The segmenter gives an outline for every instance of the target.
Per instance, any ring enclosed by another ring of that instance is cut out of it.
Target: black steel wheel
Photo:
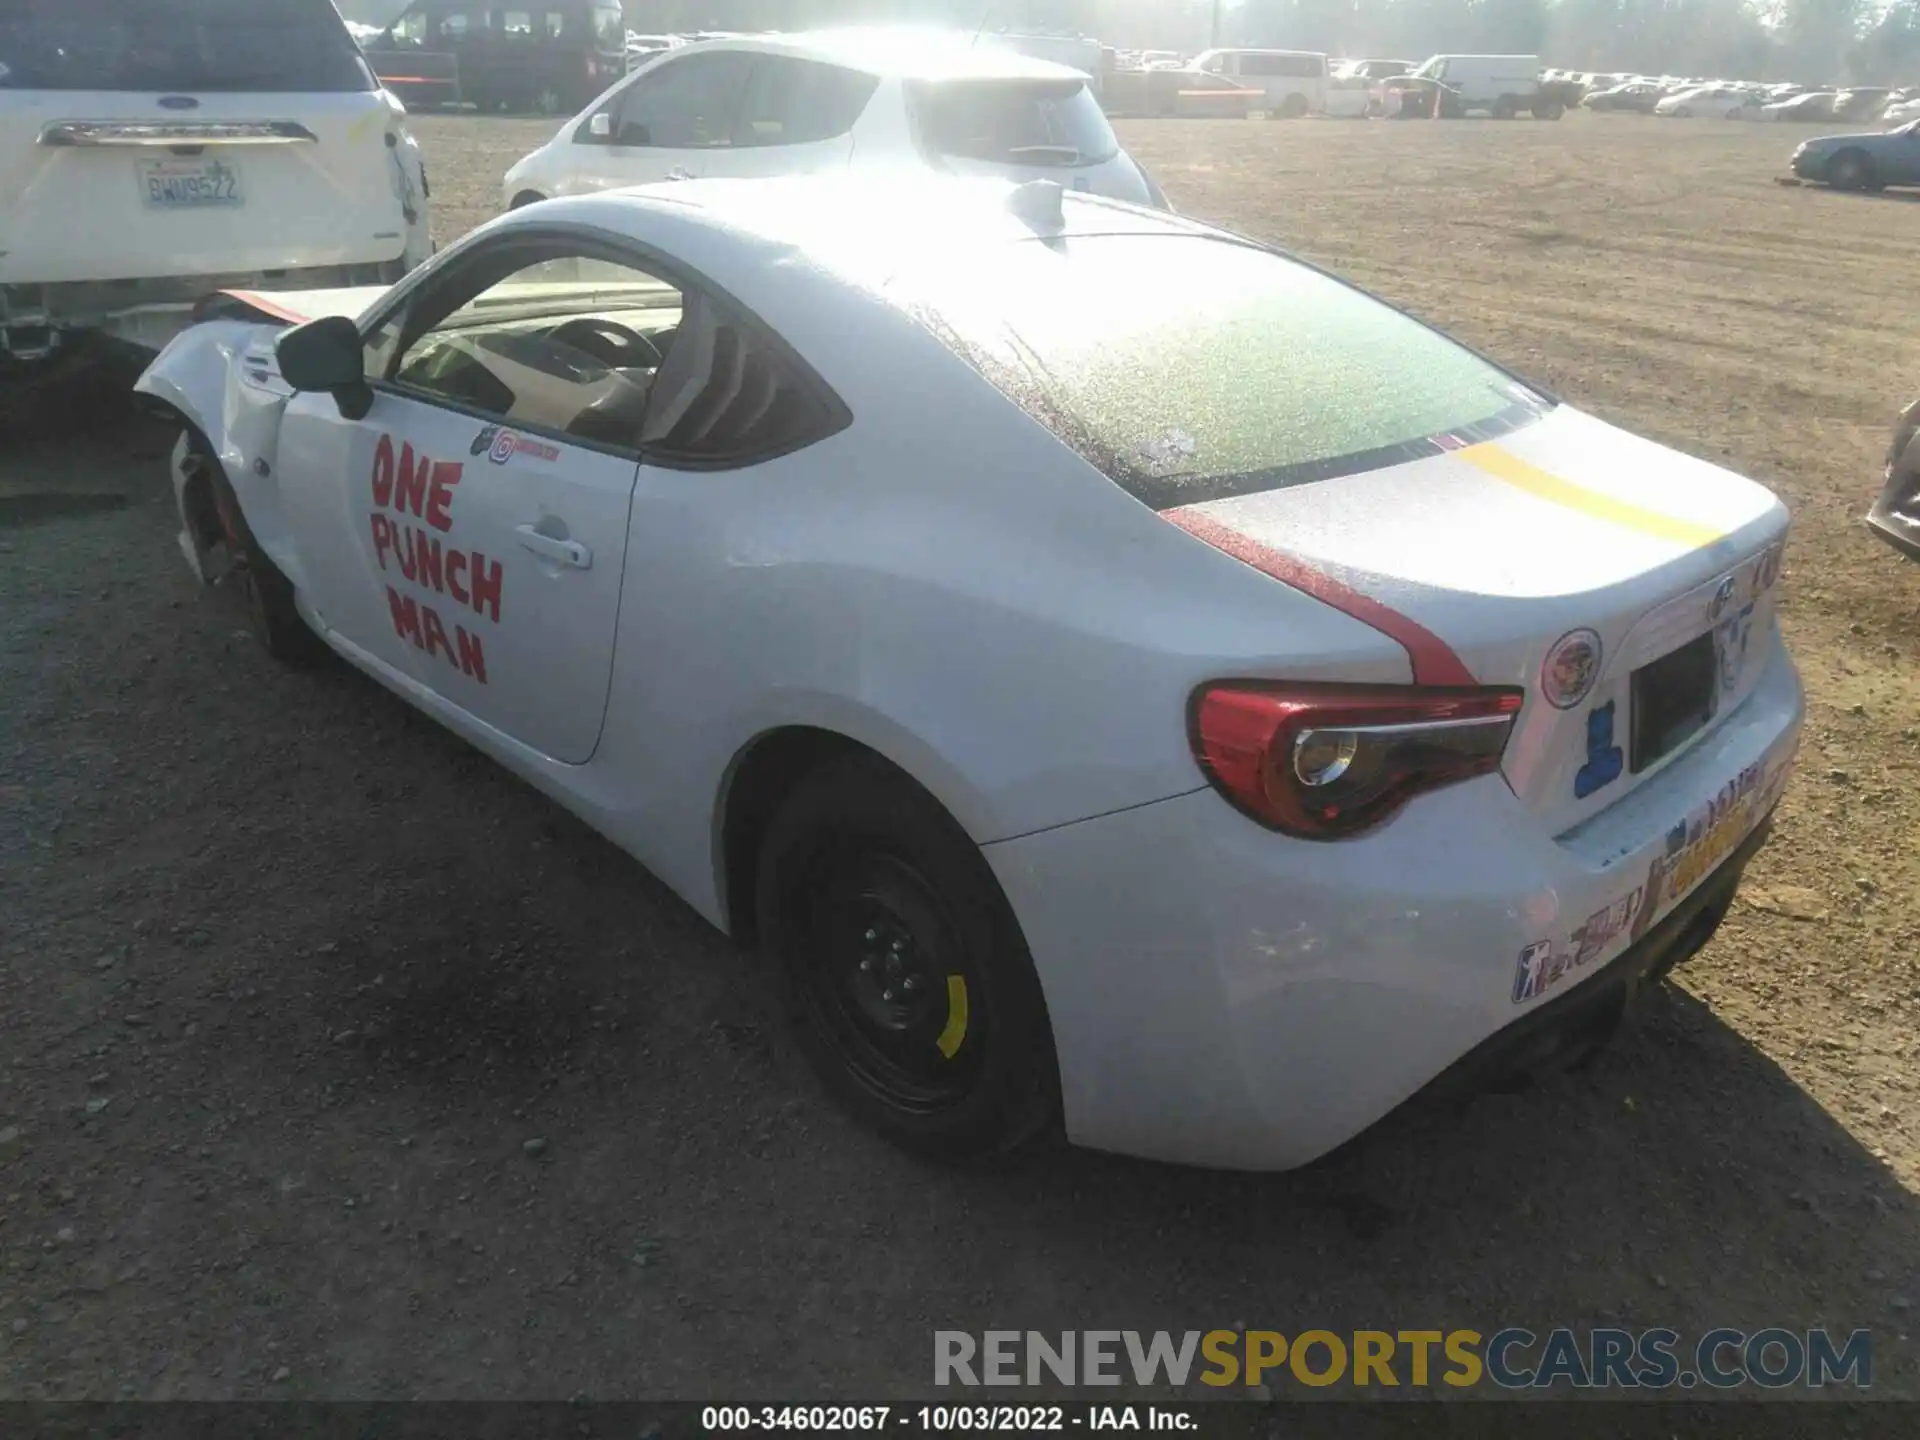
[[[768,829],[757,874],[756,907],[762,941],[779,966],[797,1041],[828,1088],[863,1121],[900,1144],[947,1159],[976,1159],[1013,1149],[1042,1130],[1058,1108],[1057,1078],[1043,997],[1017,924],[977,846],[924,790],[878,757],[860,754],[829,762],[800,781]]]

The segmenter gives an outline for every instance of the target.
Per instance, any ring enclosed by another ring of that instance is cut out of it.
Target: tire
[[[1869,190],[1878,188],[1871,158],[1859,149],[1847,149],[1834,156],[1826,168],[1826,182],[1834,188],[1848,190]]]
[[[271,657],[290,668],[311,668],[331,653],[298,612],[291,582],[259,547],[221,464],[202,438],[194,434],[190,440],[190,451],[209,478],[213,504],[233,560],[227,579],[240,593],[246,608],[250,630]]]
[[[1511,120],[1517,117],[1518,109],[1518,103],[1514,96],[1508,95],[1502,95],[1496,99],[1492,108],[1492,117],[1497,120]]]
[[[1564,105],[1557,101],[1547,101],[1535,104],[1532,113],[1536,119],[1550,121],[1557,121],[1563,118],[1565,111]]]
[[[539,192],[529,191],[523,191],[516,195],[511,202],[510,210],[517,210],[544,201],[547,197]]]
[[[977,846],[926,791],[876,756],[858,754],[830,761],[800,780],[768,828],[756,873],[755,906],[761,941],[777,966],[796,1041],[829,1091],[861,1121],[902,1147],[945,1161],[977,1161],[1014,1150],[1040,1133],[1059,1111],[1058,1078],[1044,999],[1018,924]]]
[[[1278,112],[1281,117],[1289,119],[1300,119],[1308,113],[1308,102],[1304,95],[1295,93],[1289,95],[1282,104]]]
[[[1729,121],[1739,121],[1743,118],[1744,112],[1744,107],[1740,106],[1734,106],[1727,111],[1724,118]]]

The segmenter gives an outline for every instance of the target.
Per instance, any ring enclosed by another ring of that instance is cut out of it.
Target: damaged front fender
[[[178,418],[186,428],[172,455],[172,479],[181,520],[180,547],[197,579],[206,584],[218,579],[232,563],[214,509],[212,464],[220,466],[261,548],[285,570],[294,559],[290,537],[282,516],[274,465],[281,417],[293,392],[280,377],[272,344],[281,326],[234,320],[213,320],[197,325],[174,339],[135,383],[135,390]]]

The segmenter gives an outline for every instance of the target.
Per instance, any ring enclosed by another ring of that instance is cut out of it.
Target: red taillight
[[[1191,704],[1190,725],[1195,756],[1208,779],[1230,802],[1261,824],[1304,838],[1336,840],[1381,824],[1417,794],[1496,770],[1524,694],[1518,689],[1342,685],[1230,680],[1200,687]]]

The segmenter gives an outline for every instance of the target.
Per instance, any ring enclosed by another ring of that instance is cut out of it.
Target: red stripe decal
[[[242,290],[229,290],[222,292],[264,313],[296,325],[304,323],[309,317],[294,312],[256,293]]]
[[[1438,686],[1474,686],[1479,682],[1449,645],[1422,625],[1365,594],[1313,568],[1298,559],[1246,537],[1191,507],[1162,511],[1160,515],[1207,544],[1377,630],[1400,644],[1408,655],[1415,684]]]

